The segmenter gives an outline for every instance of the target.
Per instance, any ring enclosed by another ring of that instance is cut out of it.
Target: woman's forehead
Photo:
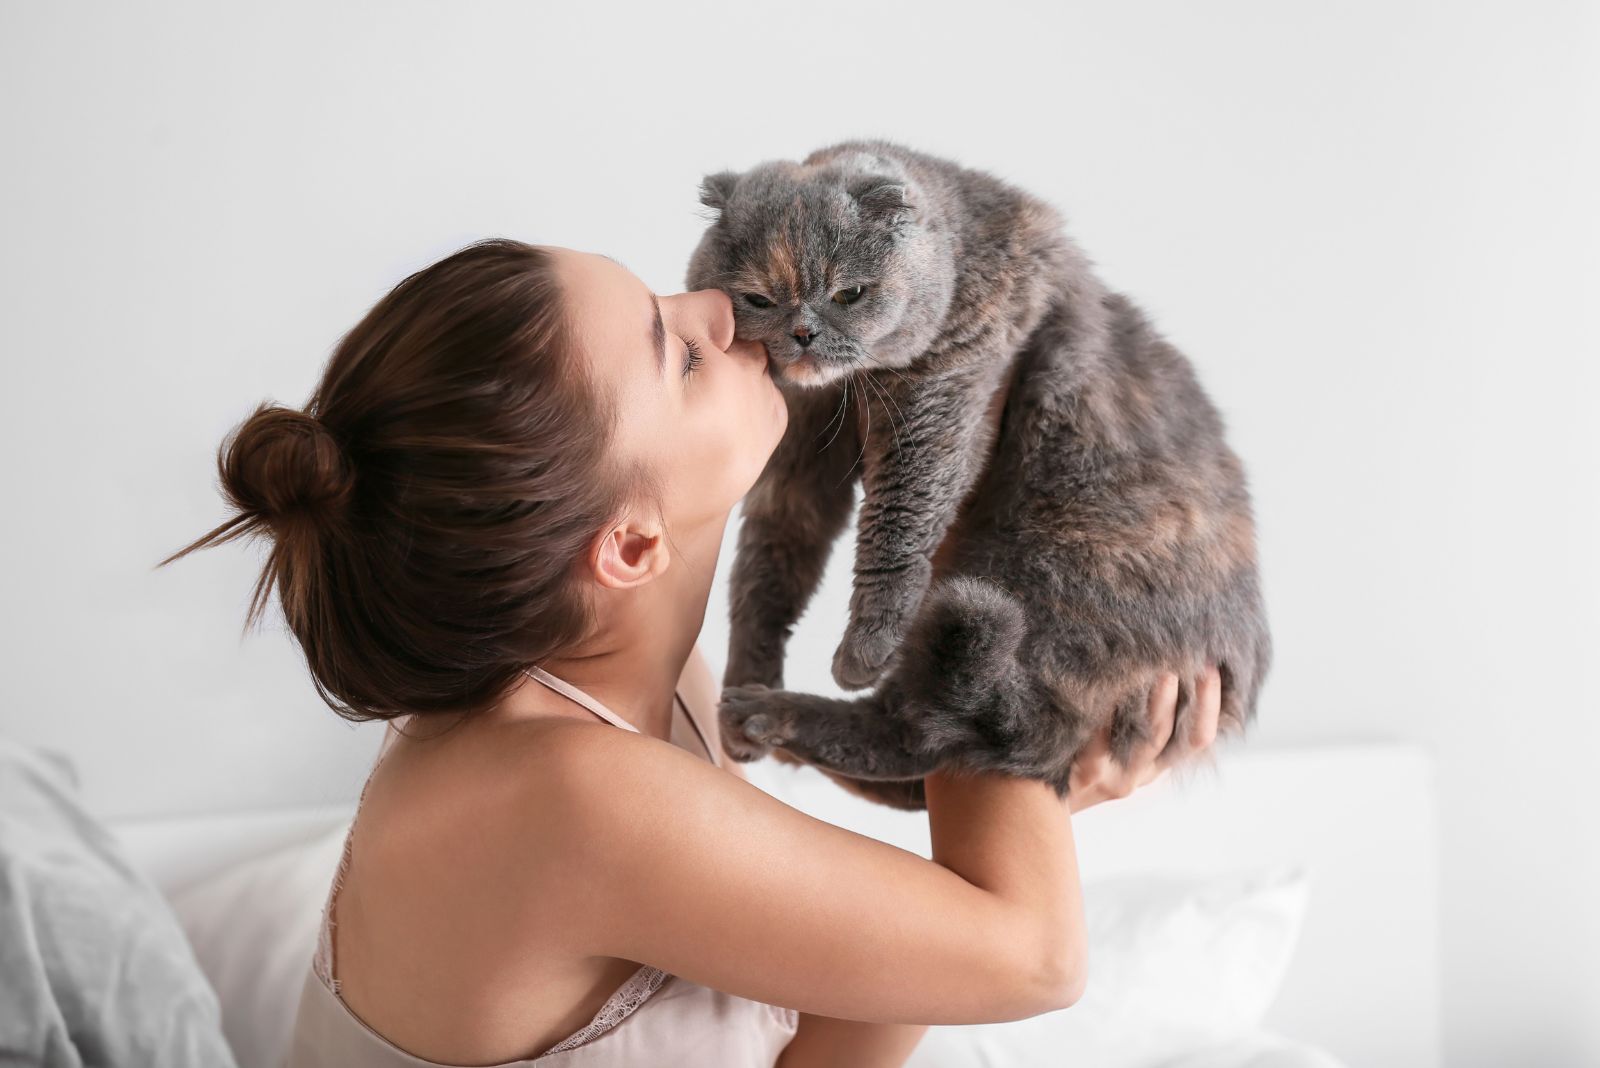
[[[654,361],[653,327],[655,308],[649,288],[628,269],[609,257],[599,254],[565,250],[559,259],[575,332],[592,359],[611,359],[629,364],[628,370],[644,369],[644,360]],[[634,361],[641,361],[641,368],[630,367]]]

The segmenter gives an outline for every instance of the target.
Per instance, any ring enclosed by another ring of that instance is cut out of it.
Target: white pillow
[[[1026,1019],[997,1024],[932,1027],[907,1064],[909,1068],[966,1068],[980,1064],[1003,1064],[1011,1068],[1081,1064],[1105,1068],[1152,1068],[1201,1050],[1254,1036],[1282,982],[1302,925],[1308,890],[1306,869],[1292,865],[1191,880],[1149,874],[1086,882],[1084,896],[1089,949],[1089,978],[1084,996],[1071,1008]]]
[[[222,1006],[222,1027],[241,1068],[278,1068],[287,1053],[302,985],[314,954],[321,913],[349,825],[348,820],[310,840],[283,847],[225,869],[171,894],[171,903]]]

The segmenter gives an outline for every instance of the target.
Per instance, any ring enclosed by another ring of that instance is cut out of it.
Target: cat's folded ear
[[[916,218],[918,193],[906,180],[878,175],[868,175],[853,179],[846,188],[856,201],[862,218],[893,225]]]
[[[702,204],[713,209],[720,214],[726,206],[728,200],[740,177],[739,173],[731,170],[710,174],[703,179],[699,189],[699,199]]]

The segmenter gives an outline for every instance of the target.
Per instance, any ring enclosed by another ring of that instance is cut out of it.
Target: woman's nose
[[[716,347],[726,351],[733,341],[735,334],[735,323],[732,300],[722,290],[710,289],[701,291],[707,302],[705,309],[707,335]]]
[[[732,301],[723,291],[715,289],[704,289],[661,298],[665,314],[680,325],[707,337],[717,349],[726,350],[734,342],[735,326]]]

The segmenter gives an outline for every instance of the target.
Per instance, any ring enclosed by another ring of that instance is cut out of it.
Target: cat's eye
[[[836,291],[832,297],[833,301],[842,305],[851,305],[860,299],[864,292],[865,286],[857,285]]]
[[[757,308],[769,308],[773,306],[773,301],[763,295],[756,293],[745,293],[744,296],[748,303]]]

